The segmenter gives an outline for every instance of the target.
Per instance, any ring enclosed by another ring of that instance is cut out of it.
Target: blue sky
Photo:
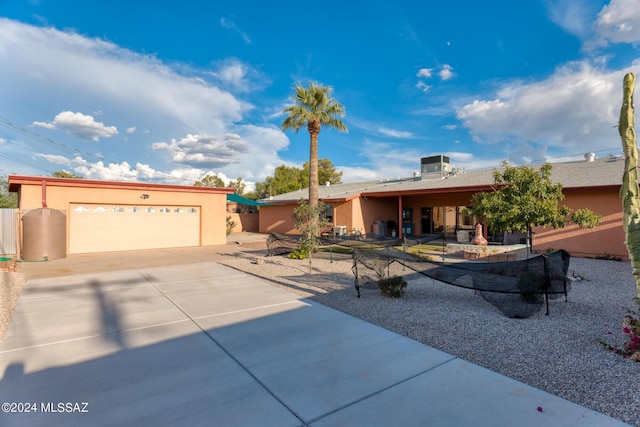
[[[320,135],[320,158],[329,158],[343,174],[343,182],[406,176],[419,169],[420,158],[445,153],[457,167],[469,170],[496,167],[505,159],[517,164],[580,159],[591,150],[599,157],[622,152],[616,126],[622,97],[621,81],[626,71],[640,72],[640,0],[565,0],[424,2],[379,0],[346,2],[329,0],[314,6],[294,1],[196,1],[172,2],[104,0],[0,0],[0,174],[48,175],[61,168],[91,179],[142,181],[188,185],[210,173],[229,181],[241,176],[249,184],[266,179],[281,164],[299,167],[308,159],[308,132],[281,132],[282,111],[289,103],[294,83],[312,80],[334,87],[334,97],[345,106],[348,135],[324,128]]]

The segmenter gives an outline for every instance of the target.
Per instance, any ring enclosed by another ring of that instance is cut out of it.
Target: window
[[[190,208],[189,211],[189,213],[198,213],[198,210],[195,208]]]
[[[324,210],[321,215],[325,221],[331,224],[333,223],[334,217],[334,207],[329,205],[324,205]]]
[[[124,212],[126,210],[123,207],[117,206],[113,208],[113,212],[118,213]]]
[[[83,206],[79,206],[74,209],[75,212],[88,212],[89,210],[89,209]]]
[[[183,208],[177,208],[173,211],[176,213],[183,213],[185,212]]]
[[[140,208],[138,207],[131,207],[130,209],[129,207],[129,212],[131,212],[135,213],[140,212]]]
[[[168,208],[164,207],[160,209],[160,212],[163,213],[169,213],[172,211]]]
[[[152,207],[149,207],[145,209],[145,212],[149,213],[153,213],[156,212],[156,209]]]
[[[99,207],[94,208],[94,212],[100,212],[100,213],[108,211],[107,210],[107,209],[101,206],[97,206]]]

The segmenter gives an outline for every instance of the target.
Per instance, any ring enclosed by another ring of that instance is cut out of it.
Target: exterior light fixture
[[[149,197],[149,195],[147,194],[141,194],[140,197],[142,199],[148,199]]]

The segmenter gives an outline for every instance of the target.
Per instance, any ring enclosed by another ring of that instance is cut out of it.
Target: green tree
[[[342,183],[341,179],[344,172],[338,172],[335,167],[330,160],[326,158],[323,158],[318,160],[318,179],[319,185],[324,185],[327,181],[332,185],[338,184]],[[309,162],[304,162],[302,176],[304,180],[304,186],[305,188],[309,186]]]
[[[65,170],[57,170],[59,171],[55,171],[52,175],[53,177],[64,178],[83,179],[85,178],[81,176]]]
[[[8,189],[8,176],[0,176],[0,208],[17,208],[17,193],[10,193]]]
[[[323,86],[316,82],[310,82],[307,88],[298,83],[295,87],[292,97],[294,104],[285,108],[283,112],[287,115],[281,125],[283,131],[291,129],[297,133],[301,127],[306,126],[310,136],[309,177],[309,205],[314,209],[318,204],[318,137],[322,127],[334,128],[339,131],[348,132],[347,126],[339,119],[344,116],[344,106],[331,97],[333,90],[332,86]]]
[[[228,186],[235,189],[237,194],[242,196],[246,187],[246,183],[244,181],[242,177],[238,177],[235,181],[231,181]]]
[[[554,184],[551,180],[552,165],[548,163],[541,166],[539,170],[527,166],[513,167],[504,162],[502,171],[494,170],[493,174],[494,182],[493,191],[477,193],[472,196],[471,207],[467,212],[486,221],[487,225],[492,232],[513,231],[527,233],[532,249],[532,227],[550,225],[554,228],[564,227],[569,220],[582,227],[595,227],[601,219],[600,215],[595,214],[587,209],[581,209],[574,211],[565,206],[559,206],[559,202],[564,199],[561,183]]]
[[[301,170],[297,168],[284,165],[282,165],[275,168],[274,175],[266,178],[264,182],[256,183],[256,191],[260,194],[266,197],[290,192],[305,188]]]
[[[225,184],[223,180],[216,175],[210,174],[206,174],[202,179],[195,182],[192,186],[207,187],[211,187],[224,188]]]
[[[268,177],[262,182],[255,183],[255,190],[256,198],[263,198],[298,190],[309,187],[309,163],[305,162],[302,169],[282,165],[276,168],[273,176]],[[342,172],[336,171],[335,167],[329,159],[324,158],[319,160],[318,174],[320,183],[324,183],[328,181],[332,184],[341,184]]]

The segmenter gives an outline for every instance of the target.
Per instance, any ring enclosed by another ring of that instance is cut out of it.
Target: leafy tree
[[[318,160],[318,179],[319,185],[323,185],[327,182],[333,185],[342,183],[341,179],[344,172],[338,172],[335,167],[330,160],[326,158],[323,158]],[[304,180],[304,184],[303,188],[309,187],[309,162],[304,162],[302,176]]]
[[[237,194],[242,196],[246,187],[246,183],[244,181],[242,177],[238,177],[235,181],[231,181],[228,186],[235,189]]]
[[[341,131],[348,132],[347,127],[339,118],[344,116],[344,106],[331,97],[333,90],[332,86],[323,86],[316,82],[310,82],[307,88],[298,83],[295,87],[295,92],[292,96],[294,104],[285,108],[284,112],[287,116],[281,125],[283,131],[292,129],[297,133],[301,127],[306,126],[310,136],[309,179],[309,205],[314,209],[318,204],[318,136],[323,126]]]
[[[66,178],[80,179],[84,179],[85,178],[81,176],[65,170],[57,170],[59,171],[55,171],[52,175],[53,177]]]
[[[0,176],[0,208],[17,208],[17,193],[10,193],[8,190],[8,176]]]
[[[276,168],[273,177],[267,177],[264,182],[259,182],[255,184],[256,194],[256,198],[263,198],[298,190],[309,187],[309,163],[305,162],[302,169],[282,165]],[[324,183],[328,181],[332,184],[341,184],[342,172],[336,171],[335,167],[329,159],[324,158],[319,160],[319,166],[318,170],[319,182]]]
[[[303,183],[302,171],[298,168],[282,165],[275,168],[274,175],[266,178],[264,182],[256,183],[256,190],[259,194],[263,194],[266,196],[271,196],[286,193],[304,188]]]
[[[600,215],[595,214],[587,209],[581,209],[574,211],[565,206],[559,206],[559,202],[564,199],[561,184],[554,184],[551,180],[551,164],[545,164],[538,170],[528,166],[513,167],[504,162],[502,171],[494,170],[493,174],[494,182],[493,191],[477,193],[472,196],[471,207],[466,213],[485,219],[489,228],[494,232],[513,231],[527,233],[532,246],[532,227],[550,225],[554,228],[564,227],[569,220],[582,227],[595,227],[601,219]]]
[[[195,182],[192,186],[207,187],[211,187],[224,188],[225,184],[223,180],[216,175],[210,174],[206,174],[202,179]]]

